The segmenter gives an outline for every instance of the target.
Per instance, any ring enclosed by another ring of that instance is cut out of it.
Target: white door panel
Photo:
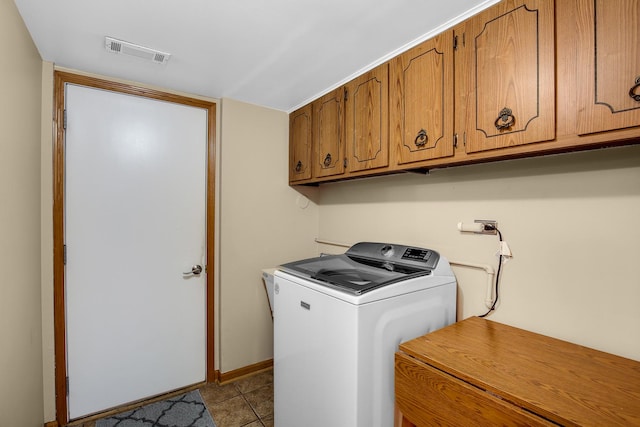
[[[67,260],[65,273],[66,305],[67,358],[69,381],[69,415],[72,419],[205,380],[205,276],[183,276],[195,263],[204,266],[205,255],[207,111],[203,109],[67,84],[66,93],[67,125],[65,147],[65,237]]]

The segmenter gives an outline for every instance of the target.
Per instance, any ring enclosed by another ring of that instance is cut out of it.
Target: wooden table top
[[[400,351],[528,410],[562,425],[640,425],[640,362],[599,351],[477,317],[472,317],[400,345]]]

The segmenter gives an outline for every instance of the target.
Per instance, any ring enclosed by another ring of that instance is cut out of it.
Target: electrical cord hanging
[[[499,255],[499,262],[496,275],[495,284],[495,297],[492,305],[487,312],[477,317],[483,318],[490,314],[491,312],[495,310],[496,305],[498,301],[499,293],[499,281],[502,263],[503,263],[503,255],[501,249]],[[501,243],[503,240],[502,235],[499,229],[496,226],[495,229],[497,233]]]

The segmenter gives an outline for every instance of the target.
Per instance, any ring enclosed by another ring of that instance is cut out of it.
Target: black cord
[[[495,307],[498,301],[499,293],[499,281],[502,263],[503,262],[502,247],[500,249],[499,262],[496,275],[495,286],[495,298],[492,305],[486,313],[477,317],[485,317],[493,311],[495,310]],[[499,237],[499,241],[502,242],[503,240],[501,232],[496,228],[495,229]]]

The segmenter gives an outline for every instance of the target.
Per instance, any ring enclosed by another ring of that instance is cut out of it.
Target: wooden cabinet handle
[[[422,147],[426,144],[428,140],[428,136],[426,131],[422,128],[418,133],[414,141],[414,143],[418,148]]]
[[[640,86],[640,76],[638,76],[635,81],[635,85],[630,88],[629,92],[629,96],[633,99],[638,102],[640,102],[640,93],[636,93],[636,92]]]
[[[329,167],[330,166],[332,161],[332,157],[330,153],[327,153],[327,154],[324,159],[323,163],[325,167]]]
[[[495,126],[498,130],[507,129],[513,126],[515,122],[515,117],[512,113],[512,110],[506,107],[500,111],[498,118],[494,121]]]
[[[302,170],[302,166],[303,166],[301,161],[298,161],[295,167],[295,171],[298,172],[300,172]]]

